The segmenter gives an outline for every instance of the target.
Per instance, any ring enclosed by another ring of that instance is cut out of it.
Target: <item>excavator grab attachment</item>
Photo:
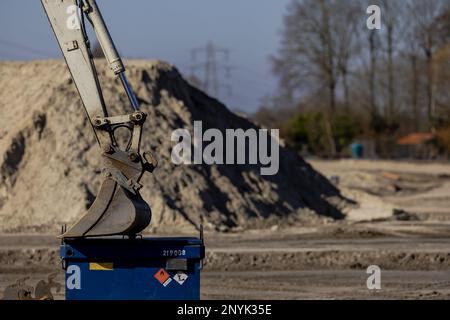
[[[102,154],[104,179],[99,192],[94,202],[85,215],[60,237],[64,238],[73,238],[118,235],[127,235],[132,236],[142,231],[149,225],[151,218],[151,211],[149,206],[142,198],[139,192],[142,186],[139,182],[145,171],[152,172],[157,164],[152,155],[148,152],[141,154],[140,147],[142,127],[146,119],[146,114],[140,111],[138,102],[125,76],[125,68],[111,38],[95,0],[41,0],[46,13],[82,101],[88,118],[92,126]],[[119,77],[129,98],[133,112],[127,115],[109,116],[106,107],[95,66],[85,25],[85,20],[89,21],[92,26],[112,72]],[[124,150],[120,148],[115,136],[115,131],[119,128],[127,128],[131,134],[130,140]]]

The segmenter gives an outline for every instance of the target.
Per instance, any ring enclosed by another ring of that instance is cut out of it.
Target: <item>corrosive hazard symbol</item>
[[[188,275],[181,271],[180,271],[178,272],[177,272],[173,278],[175,281],[181,285],[183,285],[183,283],[187,280],[188,276]]]
[[[155,273],[154,277],[165,287],[172,281],[169,274],[162,268],[156,273]]]

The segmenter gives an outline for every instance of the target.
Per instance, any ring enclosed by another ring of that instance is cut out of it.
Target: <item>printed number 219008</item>
[[[169,250],[163,250],[162,254],[163,254],[164,257],[184,256],[186,255],[186,250],[181,250],[171,249]]]

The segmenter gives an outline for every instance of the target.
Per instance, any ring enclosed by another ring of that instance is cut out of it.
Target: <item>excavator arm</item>
[[[133,236],[147,227],[151,219],[151,211],[149,206],[142,198],[139,191],[142,187],[140,181],[145,171],[152,172],[157,164],[155,158],[147,152],[141,154],[140,147],[142,128],[146,118],[146,114],[140,111],[138,102],[126,78],[124,65],[117,51],[95,0],[41,0],[46,13],[80,96],[99,145],[102,159],[102,167],[103,182],[94,202],[85,215],[62,235],[63,238],[76,238],[100,236],[121,235]],[[131,114],[109,116],[102,93],[95,66],[85,25],[85,20],[91,24],[111,70],[121,81],[128,96],[132,110]],[[120,147],[115,136],[117,128],[127,128],[130,132],[130,141],[126,147]]]

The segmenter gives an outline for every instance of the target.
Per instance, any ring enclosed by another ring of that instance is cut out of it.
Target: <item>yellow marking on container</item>
[[[101,263],[95,262],[90,262],[89,264],[89,268],[90,270],[101,271],[112,271],[113,269],[113,263],[111,262],[99,262]]]

